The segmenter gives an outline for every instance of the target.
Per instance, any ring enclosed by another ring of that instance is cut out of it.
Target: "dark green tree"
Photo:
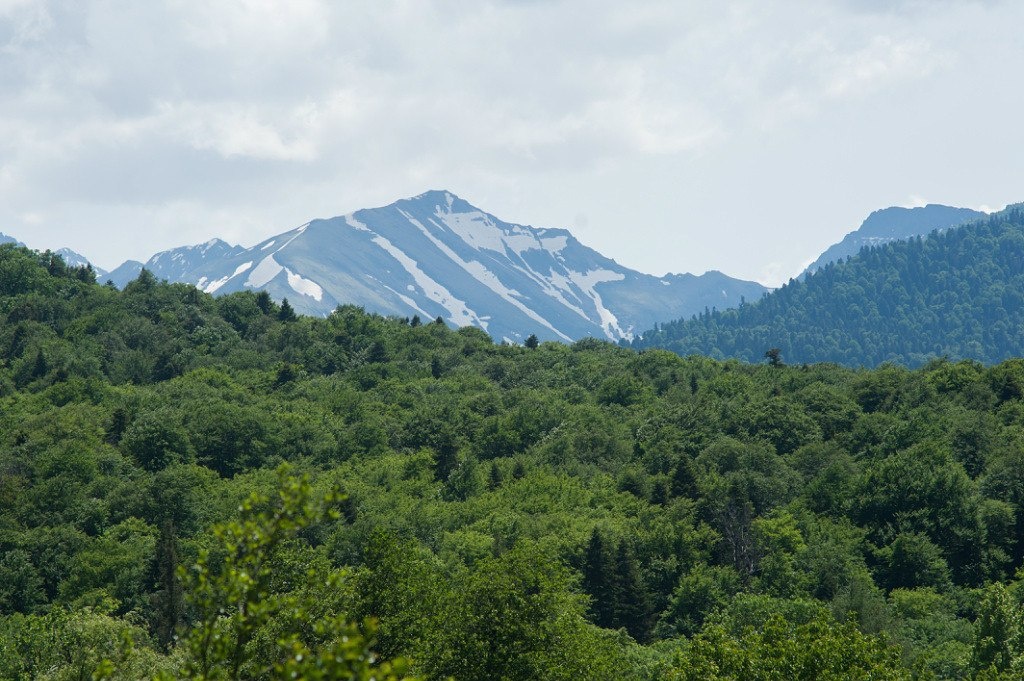
[[[275,305],[268,292],[264,290],[261,290],[256,293],[255,302],[257,307],[263,314],[268,315],[272,314],[275,309]]]
[[[614,606],[614,624],[625,629],[635,640],[646,643],[650,627],[650,598],[640,574],[640,565],[630,544],[625,540],[621,539],[615,552],[612,590]]]
[[[294,310],[290,304],[287,298],[283,298],[278,313],[278,319],[283,322],[292,322],[296,320],[297,316]]]
[[[616,622],[615,567],[611,550],[606,544],[601,532],[596,527],[592,532],[584,554],[582,570],[584,591],[591,597],[590,611],[593,622],[601,627],[612,628]]]
[[[184,614],[184,599],[182,585],[178,575],[179,555],[177,532],[171,519],[161,523],[154,559],[155,585],[156,589],[152,629],[159,644],[167,650],[175,639],[176,632],[183,622]]]
[[[692,460],[687,457],[683,457],[679,461],[674,469],[671,484],[671,492],[674,497],[680,497],[694,499],[698,498],[698,490],[696,477],[694,473]]]
[[[492,491],[500,487],[503,481],[503,475],[501,470],[496,461],[492,461],[488,477],[488,489]]]

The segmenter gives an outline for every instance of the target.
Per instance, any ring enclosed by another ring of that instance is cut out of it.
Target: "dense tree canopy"
[[[930,235],[863,249],[857,256],[827,266],[739,308],[725,311],[711,310],[687,320],[672,321],[643,334],[631,344],[635,349],[666,348],[684,355],[697,354],[756,362],[766,356],[774,366],[780,363],[833,362],[851,366],[875,366],[887,362],[917,367],[935,358],[971,359],[992,364],[1024,353],[1024,213],[1019,207],[977,223]]]
[[[58,258],[0,246],[0,668],[12,679],[126,678],[375,678],[538,679],[1012,678],[1024,668],[1024,628],[1018,572],[1024,565],[1024,360],[993,366],[937,359],[914,371],[889,365],[871,370],[683,358],[661,349],[637,352],[596,341],[523,347],[495,344],[480,330],[383,318],[346,306],[324,319],[291,316],[265,297],[244,292],[214,299],[188,286],[163,284],[144,274],[123,291],[94,283],[90,271],[67,268]]]

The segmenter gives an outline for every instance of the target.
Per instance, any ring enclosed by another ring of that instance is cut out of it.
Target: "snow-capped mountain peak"
[[[341,303],[358,305],[377,313],[433,319],[440,316],[455,325],[477,325],[497,339],[518,341],[533,333],[544,339],[571,340],[592,335],[613,340],[630,337],[634,328],[648,328],[658,321],[686,316],[712,306],[725,307],[738,304],[742,296],[755,300],[765,289],[758,284],[731,279],[718,273],[658,278],[630,270],[579,243],[570,232],[507,223],[447,191],[435,190],[382,207],[361,210],[331,219],[318,219],[245,249],[219,240],[158,253],[145,265],[161,278],[191,283],[207,292],[220,294],[244,290],[266,290],[277,299],[287,298],[301,312],[326,316]]]

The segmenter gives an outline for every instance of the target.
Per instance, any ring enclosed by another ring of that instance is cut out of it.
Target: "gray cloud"
[[[975,206],[1021,199],[1020,168],[1007,151],[1024,143],[1015,115],[1023,96],[1012,81],[1024,66],[1017,33],[1024,11],[1012,2],[915,2],[614,2],[493,0],[478,3],[324,0],[116,3],[106,1],[0,0],[0,228],[38,247],[69,245],[110,266],[156,249],[219,236],[247,244],[316,216],[331,215],[444,186],[509,220],[578,228],[581,238],[628,265],[654,272],[715,269],[777,282],[858,223],[871,209],[917,197]]]

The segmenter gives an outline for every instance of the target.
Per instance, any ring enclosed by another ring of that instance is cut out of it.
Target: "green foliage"
[[[980,604],[976,635],[971,663],[973,668],[978,671],[1008,672],[1009,671],[1024,672],[1024,612],[1019,601],[1002,584],[996,583],[987,588]]]
[[[755,365],[620,348],[594,339],[529,348],[494,343],[481,331],[383,318],[347,305],[323,320],[287,315],[267,297],[245,292],[214,299],[188,286],[163,284],[145,273],[121,293],[29,250],[0,246],[0,668],[15,678],[139,678],[156,674],[218,678],[381,678],[389,659],[392,673],[456,679],[523,678],[834,678],[1008,678],[1021,673],[1020,589],[1010,578],[1024,566],[1024,377],[1020,359],[994,366],[938,360],[917,369],[787,365],[795,356],[779,343],[760,346]],[[761,360],[765,349],[782,350],[775,367]],[[294,477],[273,472],[288,461]]]
[[[112,616],[94,608],[78,608],[74,610],[57,609],[45,615],[18,615],[0,619],[0,668],[5,679],[21,680],[74,681],[81,679],[99,679],[113,681],[128,681],[172,673],[174,663],[161,655],[149,645],[146,631],[136,624]]]
[[[688,643],[678,655],[676,666],[666,678],[697,681],[740,680],[749,681],[785,679],[812,681],[837,681],[851,679],[873,679],[888,680],[911,679],[915,676],[902,665],[898,649],[888,646],[882,641],[863,635],[851,624],[839,625],[821,616],[806,624],[794,625],[775,614],[758,631],[750,627],[737,637],[718,627],[710,628]]]
[[[706,312],[691,319],[666,323],[637,337],[631,345],[637,349],[664,347],[684,355],[700,353],[716,357],[734,357],[753,363],[765,357],[776,367],[784,356],[790,363],[834,362],[852,366],[876,366],[890,361],[917,367],[935,358],[969,358],[985,362],[996,362],[1024,354],[1024,337],[1019,333],[1024,313],[1024,211],[1012,210],[976,223],[913,239],[863,249],[857,256],[825,267],[738,309]],[[1013,379],[1004,388],[1013,391]]]
[[[319,611],[322,583],[330,589],[338,589],[345,573],[335,571],[324,574],[307,573],[304,580],[285,592],[273,588],[281,553],[302,529],[329,516],[337,518],[336,496],[329,492],[322,501],[312,501],[312,489],[306,479],[287,476],[282,468],[279,491],[272,498],[255,492],[240,505],[241,518],[215,527],[213,533],[223,554],[218,562],[204,549],[190,569],[181,568],[179,575],[185,581],[190,604],[198,616],[183,644],[187,654],[183,673],[190,679],[278,678],[283,679],[400,679],[408,665],[402,660],[378,663],[368,644],[375,626],[368,622],[362,629],[338,616],[322,616]],[[261,646],[261,634],[271,628],[287,632],[271,639],[273,643]]]
[[[612,652],[584,621],[582,600],[567,591],[568,573],[557,564],[532,551],[516,549],[495,559],[485,560],[467,581],[457,598],[428,667],[432,678],[531,680],[548,679],[612,678],[614,666]]]

